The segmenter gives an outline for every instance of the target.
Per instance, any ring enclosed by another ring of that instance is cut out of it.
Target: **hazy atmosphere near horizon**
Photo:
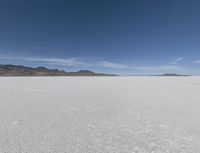
[[[98,72],[112,73],[124,75],[141,75],[171,73],[200,75],[200,22],[199,18],[200,12],[200,2],[197,0],[150,0],[152,1],[144,0],[77,0],[73,1],[69,0],[0,0],[0,64],[12,64],[36,67],[43,66],[50,68],[56,68],[68,71],[76,71],[82,69],[86,69]]]

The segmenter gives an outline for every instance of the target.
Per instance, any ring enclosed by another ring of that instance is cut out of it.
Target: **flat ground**
[[[0,153],[200,153],[200,77],[17,77],[0,77]]]

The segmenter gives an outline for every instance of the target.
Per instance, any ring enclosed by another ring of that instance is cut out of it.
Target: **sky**
[[[146,75],[168,73],[178,73],[185,74],[200,75],[200,0],[16,0],[0,0],[0,64],[15,64],[35,67],[40,66],[62,69],[68,71],[76,71],[82,69],[87,69],[98,72],[114,73],[124,75]]]

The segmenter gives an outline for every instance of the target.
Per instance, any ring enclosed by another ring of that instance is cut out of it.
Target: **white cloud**
[[[183,60],[183,57],[180,57],[175,60],[179,61]]]
[[[0,59],[15,61],[22,61],[39,62],[44,62],[46,64],[52,65],[56,65],[71,66],[76,67],[80,66],[85,67],[91,66],[89,67],[100,67],[116,69],[124,69],[131,68],[128,65],[119,63],[116,63],[108,61],[104,61],[99,59],[89,58],[80,57],[62,58],[52,58],[28,57],[8,57],[0,56]]]
[[[83,58],[69,58],[65,59],[59,58],[25,58],[24,60],[36,62],[46,62],[47,64],[56,65],[72,66],[81,66],[79,65],[83,64]]]
[[[31,57],[12,57],[0,56],[0,59],[3,60],[18,61],[23,61],[38,62],[43,62],[47,64],[53,65],[57,65],[72,66],[81,66],[79,65],[84,64],[84,58],[80,57],[75,57],[69,58],[63,59],[65,58],[47,58]]]
[[[184,57],[180,57],[175,59],[170,63],[173,64],[177,64],[184,59],[182,58]]]
[[[124,64],[110,62],[108,61],[101,61],[100,63],[99,61],[99,66],[107,68],[121,69],[125,69],[130,67],[129,66]]]
[[[195,63],[200,64],[200,60],[196,60],[198,61],[195,61]]]
[[[0,59],[3,60],[20,60],[22,58],[16,57],[10,57],[4,56],[0,56]]]

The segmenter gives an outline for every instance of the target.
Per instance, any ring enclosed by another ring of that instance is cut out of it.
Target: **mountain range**
[[[53,69],[49,69],[45,67],[35,67],[37,68],[23,66],[21,65],[4,65],[0,64],[0,76],[118,76],[114,74],[98,73],[97,73],[87,70],[82,70],[75,72],[67,72],[63,70]]]

